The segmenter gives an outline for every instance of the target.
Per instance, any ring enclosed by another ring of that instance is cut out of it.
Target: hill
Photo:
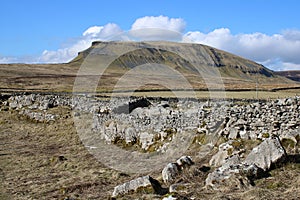
[[[147,69],[143,77],[138,73],[125,81],[135,83],[146,79],[153,80],[161,75],[160,66],[167,66],[184,78],[192,85],[193,90],[207,90],[207,86],[211,89],[219,89],[224,86],[226,90],[270,90],[278,88],[300,87],[298,83],[279,75],[263,66],[252,61],[211,47],[199,44],[178,43],[172,42],[163,42],[93,42],[91,47],[79,53],[70,63],[56,64],[0,64],[0,70],[1,78],[0,82],[2,91],[72,92],[74,82],[78,77],[83,76],[85,81],[98,80],[99,76],[99,63],[103,65],[104,62],[108,62],[108,66],[101,77],[97,89],[98,92],[109,91],[113,89],[115,85],[125,73],[129,73],[137,66],[156,63],[156,64],[149,75]],[[141,86],[139,90],[160,90],[167,89],[160,82],[156,83],[152,83]],[[181,81],[170,82],[173,88],[168,89],[187,89],[181,83]],[[87,68],[88,65],[92,71],[77,74],[79,69]],[[173,78],[163,77],[160,79],[167,82]],[[164,75],[169,74],[165,70]]]

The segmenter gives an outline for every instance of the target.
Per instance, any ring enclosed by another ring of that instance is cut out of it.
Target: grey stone
[[[234,149],[232,145],[227,142],[225,143],[224,143],[220,145],[219,146],[219,151],[213,156],[209,162],[210,165],[213,166],[217,167],[222,165],[229,156],[228,151],[229,149],[233,150]]]
[[[162,171],[162,176],[163,180],[165,183],[169,183],[173,182],[179,173],[179,167],[177,163],[169,163]]]
[[[206,177],[205,183],[206,187],[210,187],[213,189],[218,190],[222,190],[243,189],[251,187],[251,180],[260,177],[262,174],[263,170],[258,167],[254,164],[250,165],[241,164],[237,164],[235,165],[225,166],[225,165],[208,174],[207,179]]]
[[[193,165],[195,163],[191,160],[193,159],[189,156],[183,156],[177,160],[176,163],[177,163],[179,167],[184,167]]]
[[[239,155],[235,154],[236,155],[233,155],[229,157],[227,157],[224,161],[222,165],[223,168],[230,168],[230,166],[232,166],[237,165],[241,163],[241,160]]]
[[[236,128],[230,128],[229,131],[228,139],[236,139],[238,136],[238,129]]]
[[[161,186],[158,181],[149,176],[142,176],[144,177],[140,177],[125,183],[121,185],[116,186],[112,194],[112,197],[116,197],[127,194],[133,191],[137,191],[139,189],[148,187],[152,187],[154,193],[161,194],[165,194],[167,191],[164,190]]]
[[[148,150],[148,149],[154,142],[154,135],[152,134],[150,134],[146,132],[142,132],[139,137],[140,137],[139,140],[140,140],[141,148],[147,150]]]
[[[253,149],[246,158],[244,162],[244,163],[249,165],[254,164],[263,169],[264,170],[269,170],[272,164],[274,164],[279,161],[285,158],[286,154],[285,150],[282,146],[280,142],[279,138],[273,135],[269,138],[265,139],[262,143]]]
[[[133,128],[129,127],[130,128],[126,128],[125,131],[125,140],[126,144],[131,144],[135,143],[137,139],[137,135],[135,130]]]

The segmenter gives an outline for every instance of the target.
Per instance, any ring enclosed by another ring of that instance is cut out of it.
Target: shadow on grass
[[[287,163],[289,163],[300,164],[300,154],[290,154],[292,155],[287,155],[286,162]]]

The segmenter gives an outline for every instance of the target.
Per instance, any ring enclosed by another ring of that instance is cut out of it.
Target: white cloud
[[[147,39],[158,40],[156,39],[165,40],[181,40],[182,34],[180,34],[184,31],[185,25],[184,19],[176,18],[170,18],[162,16],[156,17],[146,17],[140,18],[135,21],[132,26],[132,30],[128,34],[123,31],[118,25],[111,23],[107,24],[104,26],[93,26],[84,31],[81,38],[74,44],[66,48],[59,49],[55,51],[51,51],[45,50],[39,58],[37,62],[46,63],[54,63],[67,62],[73,59],[77,54],[79,52],[90,47],[92,41],[99,40],[127,40],[132,36],[137,37],[141,40]]]
[[[83,35],[81,39],[78,40],[75,44],[71,45],[68,47],[56,50],[57,51],[52,51],[44,50],[42,54],[38,59],[38,62],[45,63],[56,63],[67,62],[75,58],[78,53],[79,52],[86,49],[91,45],[92,41],[99,40],[109,40],[115,36],[122,33],[123,32],[119,26],[115,24],[110,23],[103,26],[93,26],[84,31],[82,35]]]
[[[299,54],[300,50],[300,31],[286,31],[281,34],[267,35],[262,33],[242,34],[232,34],[229,29],[225,28],[220,28],[208,33],[197,32],[189,32],[184,35],[184,41],[190,41],[204,44],[218,48],[256,61],[264,64],[274,70],[285,69],[289,69],[289,67],[293,69],[300,64],[300,58]],[[273,64],[276,62],[276,65]]]
[[[186,24],[184,20],[180,18],[171,18],[164,16],[156,16],[158,17],[152,16],[144,16],[146,17],[139,18],[134,22],[131,28],[133,30],[143,29],[152,28],[164,29],[177,32],[183,33],[183,32],[185,29]]]
[[[291,63],[283,62],[285,63],[281,63],[283,64],[283,68],[280,70],[300,70],[300,64]]]
[[[85,31],[84,32],[82,35],[85,36],[89,36],[96,37],[103,28],[103,26],[93,26],[89,28]]]
[[[0,63],[12,63],[16,62],[16,58],[12,57],[4,57],[0,56]]]
[[[216,29],[213,31],[207,34],[197,31],[195,32],[189,32],[184,35],[184,41],[200,43],[204,44],[218,48],[222,49],[228,45],[226,44],[230,44],[232,37],[232,36],[229,29],[225,28],[219,28],[221,29]]]
[[[182,39],[182,33],[184,32],[186,24],[184,20],[180,18],[171,18],[164,16],[144,16],[146,17],[139,18],[132,24],[131,29],[129,32],[129,35],[137,38],[140,40],[173,40],[177,41]]]

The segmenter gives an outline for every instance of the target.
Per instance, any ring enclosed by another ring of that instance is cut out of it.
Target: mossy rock
[[[268,133],[263,133],[262,136],[264,138],[269,138],[270,136],[270,134]]]
[[[228,150],[227,148],[227,153],[230,157],[233,153],[234,149],[233,148],[229,148]]]

